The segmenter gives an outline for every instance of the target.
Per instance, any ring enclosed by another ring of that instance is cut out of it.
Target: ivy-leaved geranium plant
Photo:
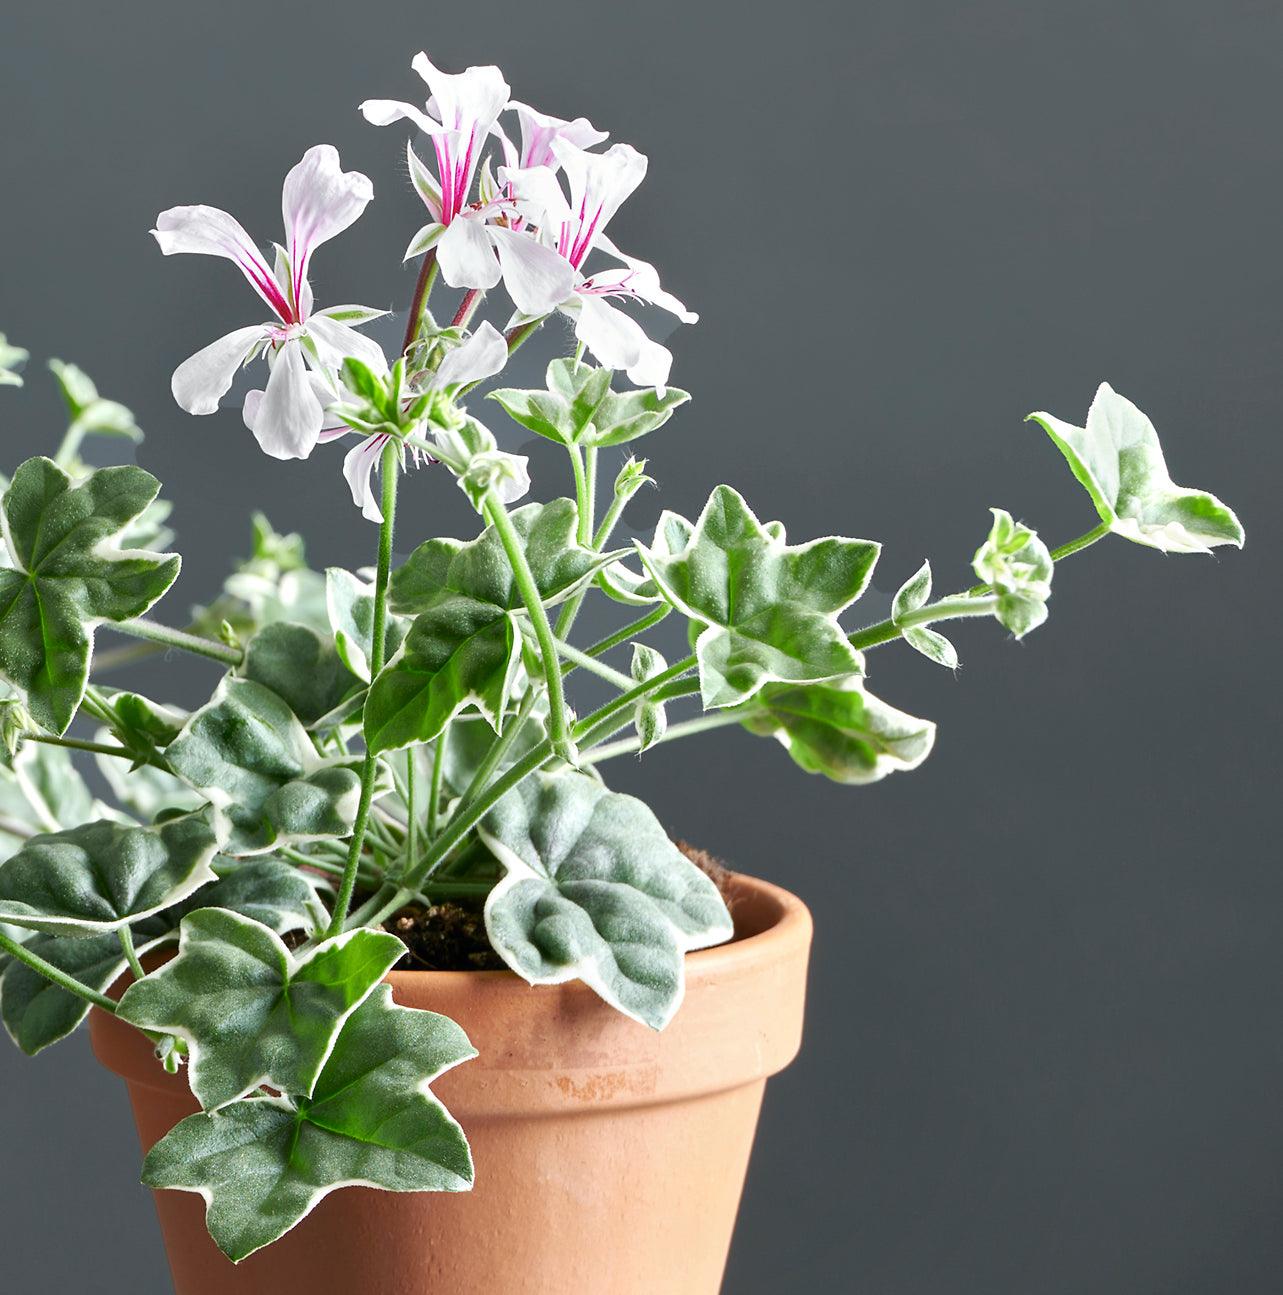
[[[931,751],[935,726],[878,698],[868,687],[868,652],[898,640],[947,669],[958,661],[945,621],[987,617],[1020,639],[1046,620],[1056,564],[1110,534],[1173,554],[1243,544],[1237,517],[1213,495],[1173,484],[1152,422],[1129,400],[1102,383],[1081,425],[1033,413],[1086,491],[1098,522],[1057,549],[998,507],[972,561],[976,585],[939,598],[926,562],[904,579],[887,620],[861,621],[858,605],[881,555],[876,541],[846,537],[790,538],[728,485],[718,486],[694,519],[665,510],[651,537],[629,544],[615,537],[630,500],[648,481],[644,460],[629,456],[604,490],[601,465],[668,422],[689,397],[669,383],[671,356],[627,312],[638,301],[694,322],[649,264],[618,249],[607,227],[646,172],[647,158],[580,119],[560,120],[515,101],[496,67],[445,74],[419,54],[426,105],[371,99],[360,106],[370,123],[408,126],[407,169],[427,215],[404,255],[420,265],[401,348],[390,357],[360,329],[386,312],[357,304],[315,305],[312,256],[360,216],[374,189],[326,144],[308,149],[283,182],[283,239],[266,255],[232,215],[212,206],[173,207],[156,220],[161,251],[225,257],[245,275],[264,318],[217,339],[175,369],[172,394],[191,415],[211,415],[245,366],[267,377],[244,401],[244,421],[266,453],[291,460],[343,441],[351,496],[378,531],[374,569],[311,571],[301,541],[256,518],[252,554],[182,630],[148,618],[179,572],[155,478],[135,465],[90,469],[78,456],[85,436],[141,437],[132,416],[72,365],[50,361],[70,414],[57,456],[26,460],[4,484],[0,617],[0,838],[0,1016],[17,1045],[32,1054],[69,1035],[94,1005],[147,1033],[162,1065],[184,1074],[201,1109],[156,1143],[143,1165],[147,1185],[201,1193],[213,1239],[235,1261],[278,1239],[330,1191],[356,1182],[397,1191],[466,1191],[474,1176],[465,1133],[429,1091],[431,1080],[474,1054],[462,1028],[442,1015],[396,1006],[383,978],[407,957],[406,915],[441,911],[442,900],[480,915],[486,956],[537,986],[579,980],[642,1027],[662,1030],[682,1003],[684,954],[733,937],[724,897],[639,800],[610,790],[599,771],[606,760],[726,725],[777,739],[801,769],[856,786],[917,767]],[[110,667],[160,646],[194,652],[222,669],[210,700],[193,712],[100,682]],[[414,489],[439,489],[452,476],[481,518],[469,540],[397,534],[407,560],[393,565],[398,493],[409,468]],[[472,399],[532,334],[561,315],[574,327],[538,390],[499,385]],[[562,447],[570,463],[571,494],[529,503],[527,461],[504,447],[529,431]],[[615,608],[617,629],[576,647],[576,619],[589,596]],[[687,622],[689,652],[668,661],[645,636],[670,615]],[[611,700],[581,713],[567,699],[577,671],[608,684]],[[92,753],[117,803],[95,800],[70,758]],[[514,308],[503,329],[473,321],[484,296],[501,288]],[[0,338],[0,383],[15,384],[26,353]],[[146,640],[94,654],[100,630]],[[438,279],[455,292],[440,318],[430,302]],[[133,978],[118,1001],[106,993],[128,970]]]

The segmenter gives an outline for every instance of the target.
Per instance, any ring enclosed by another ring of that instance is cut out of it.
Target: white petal
[[[227,212],[214,207],[196,205],[171,208],[161,213],[152,232],[164,255],[189,253],[219,256],[234,262],[254,289],[283,322],[290,322],[293,313],[263,256],[239,222]]]
[[[344,323],[322,315],[314,315],[307,324],[307,332],[316,346],[322,362],[327,368],[338,370],[347,356],[352,356],[360,360],[376,372],[387,373],[388,365],[381,347],[375,342]]]
[[[438,389],[481,381],[498,373],[504,368],[509,357],[506,342],[502,334],[487,321],[481,324],[466,341],[448,353],[433,376],[432,385]]]
[[[513,455],[509,454],[505,456],[510,461],[513,474],[502,479],[496,486],[496,492],[504,504],[508,505],[516,502],[527,494],[532,486],[528,466],[529,460],[527,456]]]
[[[570,190],[570,205],[581,225],[581,234],[590,248],[620,206],[639,185],[647,170],[647,158],[629,145],[618,143],[602,154],[589,153],[559,138],[552,145],[555,155],[565,169]]]
[[[490,226],[489,233],[498,254],[505,286],[514,303],[524,315],[545,316],[572,295],[576,275],[570,263],[555,250],[540,243],[529,233],[519,232],[500,226]]]
[[[412,67],[428,85],[436,111],[443,126],[450,130],[467,131],[475,124],[478,129],[478,139],[488,133],[509,100],[510,88],[499,69],[492,65],[470,67],[460,74],[448,74],[435,67],[424,52],[420,52],[412,61]]]
[[[501,268],[487,229],[483,222],[461,215],[452,222],[437,245],[438,262],[443,278],[450,287],[488,289],[498,283],[501,277]]]
[[[186,412],[196,415],[212,414],[231,385],[237,370],[246,359],[253,347],[266,334],[263,326],[257,325],[236,330],[222,337],[191,356],[176,369],[171,379],[171,390],[176,401]]]
[[[342,172],[338,151],[331,145],[323,144],[308,149],[301,160],[287,173],[282,192],[282,212],[293,278],[295,300],[300,300],[310,257],[315,248],[348,228],[362,213],[373,197],[372,182],[362,172]]]
[[[520,165],[524,167],[545,166],[556,168],[560,165],[552,151],[552,140],[560,138],[581,149],[588,149],[608,138],[608,133],[598,130],[585,118],[580,117],[570,121],[543,113],[524,103],[513,101],[508,106],[516,112],[521,125],[522,141]]]
[[[429,117],[420,109],[408,103],[388,100],[366,100],[359,105],[359,110],[367,121],[378,126],[389,125],[403,119],[411,120],[423,131],[430,134],[437,133],[441,130],[440,124]]]
[[[349,451],[344,459],[343,474],[349,486],[353,501],[361,510],[364,517],[375,523],[382,523],[383,516],[371,486],[371,475],[380,458],[384,436],[372,436],[363,440]]]
[[[251,429],[264,452],[278,459],[306,458],[315,446],[323,421],[322,406],[314,390],[306,368],[300,343],[292,340],[285,343],[276,354],[262,400],[258,402]]]
[[[555,232],[558,226],[572,219],[571,209],[554,171],[548,167],[519,168],[506,166],[499,169],[499,182],[511,186],[518,206],[526,218],[539,225],[549,227]]]
[[[607,236],[597,238],[598,249],[617,258],[629,267],[628,272],[622,279],[625,290],[643,300],[669,311],[684,323],[691,324],[698,322],[698,314],[687,309],[681,301],[661,287],[658,274],[654,266],[645,261],[622,252]],[[609,275],[593,274],[595,283],[601,284],[607,281]]]
[[[672,361],[671,353],[657,343],[653,342],[630,316],[599,298],[580,295],[576,335],[604,367],[625,371],[632,382],[639,386],[652,386],[661,391],[666,385]]]

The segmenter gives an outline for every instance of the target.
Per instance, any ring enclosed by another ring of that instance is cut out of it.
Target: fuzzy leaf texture
[[[187,1042],[190,1056],[188,1075],[191,1089],[205,1110],[217,1110],[265,1084],[288,1096],[309,1097],[345,1020],[405,953],[400,940],[386,933],[360,929],[329,939],[296,958],[272,929],[258,922],[223,909],[203,908],[183,918],[178,956],[127,990],[117,1011],[121,1018],[143,1028],[171,1034]]]
[[[684,993],[684,953],[728,940],[734,927],[716,886],[675,847],[649,808],[637,798],[611,792],[596,780],[571,770],[554,775],[536,774],[504,796],[481,823],[480,833],[506,874],[486,899],[485,920],[491,943],[510,968],[533,985],[582,980],[615,1008],[655,1029],[662,1029],[677,1011]]]
[[[165,755],[172,769],[184,782],[207,797],[216,808],[225,852],[235,857],[263,853],[276,847],[350,834],[359,797],[359,778],[349,759],[333,761],[320,757],[298,718],[274,692],[251,680],[225,679],[209,704],[194,713]]]
[[[93,822],[65,831],[32,838],[0,867],[0,920],[35,931],[86,936],[115,931],[178,902],[216,877],[211,866],[218,844],[206,811],[171,819],[152,828],[107,821]]]
[[[799,545],[787,545],[780,523],[761,524],[737,491],[721,485],[712,493],[684,549],[676,553],[663,551],[668,545],[636,546],[643,563],[669,603],[695,623],[702,701],[707,709],[741,704],[773,682],[805,683],[830,681],[862,674],[863,662],[838,624],[838,615],[864,592],[881,549],[875,542],[828,537]]]
[[[225,1255],[236,1263],[288,1232],[329,1193],[344,1186],[371,1185],[390,1191],[467,1191],[473,1183],[473,1165],[464,1132],[427,1088],[444,1071],[476,1055],[462,1029],[443,1015],[393,1005],[389,987],[380,985],[347,1020],[308,1100],[258,1097],[184,1119],[152,1148],[143,1165],[144,1185],[199,1193],[205,1200],[208,1231]]]
[[[1061,451],[1074,474],[1087,491],[1102,521],[1116,534],[1137,543],[1174,553],[1209,553],[1214,546],[1229,544],[1242,548],[1244,541],[1243,527],[1232,510],[1210,493],[1178,486],[1171,480],[1156,430],[1148,417],[1133,403],[1102,382],[1089,409],[1085,428],[1080,428],[1040,411],[1027,416],[1041,425]]]
[[[392,578],[390,600],[394,612],[416,616],[400,650],[374,681],[364,707],[365,740],[376,752],[431,740],[463,709],[473,707],[497,729],[510,695],[521,658],[517,619],[524,608],[507,556],[493,526],[477,539],[468,543],[437,538],[420,545]],[[529,504],[510,514],[542,600],[550,606],[567,598],[619,555],[593,553],[576,541],[577,511],[574,501],[562,498],[545,505]]]
[[[65,732],[82,699],[87,682],[95,627],[103,621],[123,621],[142,615],[166,592],[178,574],[180,559],[175,555],[117,548],[114,541],[151,503],[160,487],[155,477],[141,469],[128,465],[100,469],[73,485],[71,478],[48,458],[33,458],[20,465],[1,503],[5,539],[14,566],[0,570],[0,674],[23,692],[32,715],[45,729],[58,734]]]
[[[996,618],[1019,639],[1043,623],[1047,617],[1046,603],[1050,596],[1054,566],[1050,551],[1032,529],[1016,521],[1004,510],[995,508],[990,510],[994,519],[989,536],[975,555],[973,569],[981,580],[991,585],[997,595]]]

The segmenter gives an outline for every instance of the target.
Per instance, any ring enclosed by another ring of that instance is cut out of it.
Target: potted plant
[[[1104,383],[1081,425],[1034,413],[1095,507],[1091,529],[1056,548],[997,507],[971,563],[977,584],[938,598],[928,563],[905,575],[886,619],[858,614],[881,549],[864,538],[790,538],[721,485],[694,519],[664,511],[651,537],[621,543],[618,529],[647,465],[619,451],[665,426],[689,396],[668,383],[671,357],[626,311],[640,301],[695,322],[649,264],[617,249],[606,226],[646,172],[646,158],[580,119],[560,120],[515,101],[496,67],[446,74],[418,54],[427,103],[369,100],[360,109],[375,126],[405,122],[429,139],[431,164],[407,142],[407,169],[428,215],[405,252],[420,265],[402,342],[391,358],[362,330],[386,311],[314,301],[312,255],[361,216],[373,187],[326,145],[309,148],[283,183],[284,236],[269,258],[226,211],[197,205],[163,211],[153,231],[162,251],[233,260],[270,316],[212,342],[174,371],[174,399],[193,416],[214,413],[245,366],[267,379],[244,399],[244,422],[269,456],[302,459],[342,440],[351,496],[378,531],[374,570],[309,570],[301,542],[256,519],[252,554],[183,630],[148,618],[179,572],[155,478],[134,465],[90,469],[79,457],[86,436],[140,437],[132,416],[72,365],[50,361],[71,415],[59,452],[18,465],[0,501],[6,550],[0,573],[0,835],[0,1016],[17,1045],[32,1054],[69,1035],[89,1014],[96,1053],[128,1083],[179,1295],[219,1292],[714,1292],[719,1285],[765,1080],[793,1058],[800,1036],[810,918],[799,900],[671,840],[647,805],[606,785],[607,761],[725,725],[778,740],[800,768],[854,786],[917,767],[931,751],[935,725],[881,701],[868,687],[870,652],[900,642],[949,670],[958,664],[944,621],[981,617],[1021,639],[1045,621],[1056,564],[1111,534],[1172,554],[1244,542],[1238,518],[1214,496],[1173,484],[1152,423]],[[162,648],[195,653],[218,669],[211,699],[193,713],[101,682],[113,665]],[[397,530],[399,491],[442,488],[452,477],[478,512],[480,533],[464,542]],[[528,464],[486,426],[500,416],[566,451],[571,491],[530,503]],[[532,334],[562,318],[565,349],[537,390],[500,385],[472,399]],[[576,646],[576,617],[588,597],[615,607],[617,629]],[[668,616],[688,624],[689,652],[667,661],[645,636]],[[89,752],[118,803],[96,801],[70,759]],[[476,320],[484,296],[501,288],[514,309],[502,328]],[[25,353],[0,339],[0,382],[16,382]],[[572,710],[569,695],[590,674],[609,700]],[[94,655],[99,627],[142,641]]]

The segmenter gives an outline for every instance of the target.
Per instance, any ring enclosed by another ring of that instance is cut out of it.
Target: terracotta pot
[[[393,972],[389,978],[398,1003],[445,1013],[462,1025],[481,1055],[437,1080],[434,1089],[467,1131],[476,1161],[476,1187],[468,1194],[393,1194],[355,1187],[332,1193],[286,1237],[235,1266],[222,1256],[206,1233],[200,1197],[179,1191],[155,1193],[177,1295],[609,1295],[715,1295],[719,1291],[766,1079],[793,1060],[800,1043],[811,920],[801,900],[760,880],[734,878],[737,938],[728,945],[688,955],[686,1000],[671,1025],[659,1035],[614,1012],[581,984],[532,988],[508,972]],[[91,1022],[92,1046],[103,1064],[125,1078],[144,1151],[197,1106],[182,1076],[165,1075],[141,1034],[95,1009]]]

